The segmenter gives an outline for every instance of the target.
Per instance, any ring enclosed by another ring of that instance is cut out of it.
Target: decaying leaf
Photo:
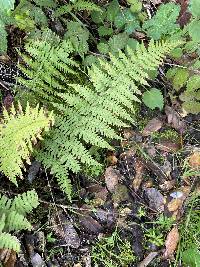
[[[132,186],[135,191],[138,191],[143,180],[143,176],[145,168],[143,163],[139,160],[137,160],[135,165],[135,169],[136,173],[132,183]]]
[[[173,107],[166,106],[165,108],[165,112],[167,116],[168,123],[175,129],[180,132],[183,133],[186,128],[186,124],[185,123],[181,118],[179,114],[173,109]]]
[[[12,250],[8,249],[0,249],[0,264],[2,263],[4,267],[13,267],[15,266],[16,258],[16,252]]]
[[[147,136],[150,135],[155,132],[162,128],[163,122],[157,118],[153,118],[155,119],[150,120],[147,124],[143,130],[143,136]]]
[[[165,251],[163,257],[164,255],[164,258],[168,259],[172,257],[177,247],[179,240],[179,234],[177,226],[176,226],[174,227],[173,227],[171,231],[168,233],[165,243]]]
[[[198,150],[196,151],[194,151],[190,156],[188,162],[191,168],[192,167],[194,169],[198,170],[199,168],[200,170],[200,151]]]
[[[182,206],[183,202],[183,200],[178,198],[174,199],[173,199],[168,203],[168,207],[167,205],[169,211],[172,212],[177,211]]]
[[[156,145],[156,148],[160,150],[165,152],[169,152],[173,153],[178,151],[180,149],[180,145],[179,143],[175,143],[171,141],[160,141],[159,144]]]

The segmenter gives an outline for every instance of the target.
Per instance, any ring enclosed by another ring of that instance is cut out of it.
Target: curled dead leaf
[[[180,209],[183,203],[183,200],[178,198],[174,199],[172,199],[168,204],[167,206],[169,211],[172,212],[176,211],[176,210]]]
[[[168,233],[165,243],[165,251],[163,255],[164,258],[166,259],[170,259],[173,255],[177,247],[179,240],[179,234],[177,226],[176,226],[174,227],[173,227],[171,231]]]
[[[132,186],[135,191],[139,191],[138,190],[143,180],[143,176],[145,168],[143,163],[141,162],[143,161],[137,160],[135,165],[135,169],[136,173],[132,183]]]
[[[145,136],[151,135],[153,133],[157,131],[162,128],[163,122],[157,118],[153,118],[153,119],[149,121],[143,130],[142,135]]]
[[[196,150],[198,151],[194,151],[189,157],[188,162],[190,166],[191,167],[196,170],[200,169],[200,151]]]
[[[182,133],[184,132],[186,128],[186,124],[185,123],[181,118],[179,114],[173,109],[173,107],[166,106],[165,109],[165,114],[166,112],[168,122],[173,128]]]

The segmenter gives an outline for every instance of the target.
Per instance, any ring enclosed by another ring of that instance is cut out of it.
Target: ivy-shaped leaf
[[[14,9],[15,0],[0,0],[1,13],[3,10],[3,12],[8,13],[9,11]]]
[[[136,29],[140,29],[139,21],[137,19],[131,12],[130,9],[127,8],[118,13],[118,14],[115,18],[114,23],[117,28],[121,28],[124,27],[126,32],[129,34],[130,34],[136,30]]]
[[[110,38],[108,42],[110,50],[111,53],[115,53],[119,51],[120,50],[124,49],[127,44],[128,39],[129,37],[127,36],[129,35],[124,32],[122,33],[120,33]]]
[[[142,97],[144,104],[151,109],[160,108],[158,109],[162,110],[164,105],[164,101],[163,96],[160,90],[155,88],[153,88],[150,90],[145,92]]]
[[[200,19],[200,1],[198,0],[190,0],[190,10],[193,16],[195,17],[199,17]]]
[[[196,20],[196,19],[194,20],[190,23],[188,27],[189,27],[189,34],[194,42],[200,42],[200,20]]]
[[[117,0],[114,0],[108,5],[107,10],[107,20],[111,22],[113,22],[115,18],[120,11],[120,9],[119,2]]]
[[[107,36],[112,35],[113,31],[113,29],[105,26],[100,26],[98,29],[99,36]]]

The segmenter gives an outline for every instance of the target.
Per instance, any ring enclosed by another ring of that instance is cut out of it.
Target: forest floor
[[[200,115],[181,114],[180,103],[169,97],[168,90],[169,86],[160,73],[155,83],[166,90],[164,111],[151,111],[144,106],[138,111],[136,118],[137,122],[133,128],[121,129],[122,142],[113,142],[114,151],[105,151],[99,156],[104,168],[103,172],[100,176],[93,178],[87,175],[87,171],[83,174],[71,174],[74,195],[72,203],[68,202],[51,175],[35,160],[28,166],[25,175],[27,179],[20,181],[18,188],[1,178],[0,192],[12,197],[27,190],[34,188],[38,193],[40,204],[34,213],[30,215],[30,220],[34,227],[33,231],[20,233],[18,237],[22,244],[22,249],[17,258],[11,257],[4,265],[8,267],[14,266],[23,267],[27,266],[38,267],[44,266],[53,267],[105,267],[129,266],[148,267],[182,266],[178,259],[184,248],[193,243],[193,233],[200,230],[200,221],[193,220],[192,210],[198,211],[200,200],[199,196],[200,190],[199,178],[200,158],[200,150],[199,146],[200,136]],[[4,106],[12,100],[12,92],[7,90],[3,97]],[[12,33],[16,39],[13,46],[11,39],[10,48],[18,46],[17,42],[16,33]],[[10,55],[16,62],[16,53],[11,48]],[[4,254],[0,253],[1,260],[6,262]]]

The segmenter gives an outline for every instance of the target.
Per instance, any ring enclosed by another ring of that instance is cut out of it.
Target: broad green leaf
[[[190,10],[192,14],[194,17],[199,17],[200,19],[200,0],[190,0]]]
[[[100,53],[105,54],[107,54],[109,51],[109,45],[106,43],[100,42],[97,46],[98,49]]]
[[[161,110],[163,109],[164,103],[163,95],[162,95],[161,91],[155,88],[153,88],[150,90],[145,92],[142,97],[144,104],[151,109],[159,108]]]
[[[191,36],[192,40],[196,42],[200,42],[200,20],[193,20],[189,25],[189,35]],[[199,7],[200,9],[200,6]]]
[[[99,36],[107,36],[112,35],[113,31],[113,29],[111,28],[109,28],[105,26],[100,26],[98,29]]]
[[[9,11],[14,9],[15,0],[0,0],[0,3],[1,13],[2,11],[8,13]]]
[[[141,12],[142,8],[142,2],[137,0],[135,0],[135,2],[131,4],[130,10],[132,11],[130,12],[137,13]]]
[[[92,11],[91,14],[91,18],[94,23],[98,24],[103,23],[103,21],[106,17],[106,10],[105,8],[101,8],[101,11]]]
[[[189,73],[187,69],[183,68],[177,68],[173,79],[173,87],[177,90],[178,90],[185,85],[188,79],[189,75]]]
[[[120,11],[120,7],[118,1],[116,0],[114,0],[108,5],[107,10],[107,20],[111,22],[113,22],[115,18]]]
[[[190,267],[199,267],[200,265],[200,253],[198,249],[196,248],[198,247],[193,247],[195,248],[191,248],[183,252],[182,259],[185,264],[186,265]]]
[[[120,34],[115,35],[109,39],[108,43],[110,48],[111,53],[115,53],[119,51],[120,50],[124,49],[127,44],[127,42],[129,37],[127,36],[129,35],[124,32],[122,33],[118,33]]]

